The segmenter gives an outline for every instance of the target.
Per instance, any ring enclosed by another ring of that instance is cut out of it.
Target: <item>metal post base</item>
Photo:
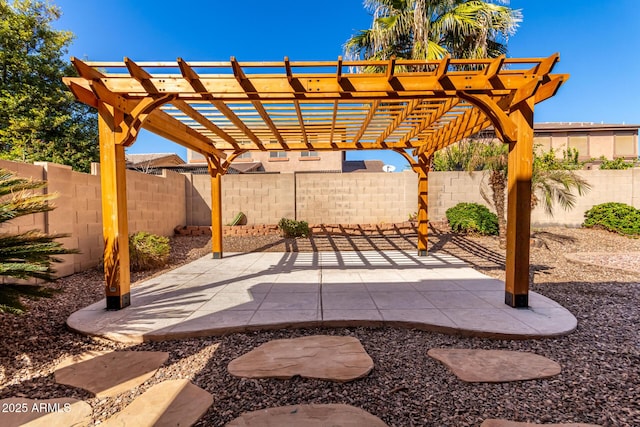
[[[420,257],[424,257],[428,256],[428,251],[426,250],[418,250],[418,256]]]
[[[506,304],[514,308],[524,308],[528,307],[528,294],[513,294],[509,292],[505,291],[505,304]]]
[[[222,252],[212,252],[212,258],[215,259],[222,259],[223,257],[223,256]]]
[[[106,310],[119,310],[124,308],[130,306],[131,303],[130,298],[130,292],[120,296],[106,296],[106,305],[107,303]]]

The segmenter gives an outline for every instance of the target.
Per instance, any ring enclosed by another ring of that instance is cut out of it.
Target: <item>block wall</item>
[[[296,174],[296,218],[314,224],[375,224],[407,221],[409,215],[417,210],[417,176],[412,171],[402,173],[368,173],[334,174],[330,173],[316,174]]]
[[[82,253],[62,256],[63,262],[54,266],[58,276],[65,276],[97,266],[101,262],[103,250],[102,217],[100,179],[99,175],[87,174],[73,171],[71,167],[45,162],[39,162],[33,165],[0,160],[0,167],[14,172],[19,176],[48,181],[48,185],[45,191],[58,195],[52,203],[57,207],[53,211],[22,217],[4,224],[0,229],[0,233],[13,233],[36,229],[55,234],[67,234],[71,236],[58,240],[68,248],[78,248]],[[154,176],[127,170],[127,188],[129,232],[144,231],[169,236],[173,234],[174,226],[186,224],[185,193],[185,176],[168,171],[162,176]]]
[[[295,218],[295,174],[243,174],[241,175],[226,175],[222,177],[222,192],[223,224],[229,224],[240,211],[246,214],[248,224],[276,224],[282,217]],[[191,188],[187,189],[188,225],[211,225],[211,178],[207,175],[193,175],[189,174],[187,179]]]

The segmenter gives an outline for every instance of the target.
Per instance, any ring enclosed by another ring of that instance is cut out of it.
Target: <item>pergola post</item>
[[[221,259],[223,255],[222,200],[222,188],[221,183],[223,172],[219,159],[212,156],[208,158],[209,171],[211,178],[211,221],[212,243],[212,257],[215,259]]]
[[[423,155],[418,157],[417,171],[418,175],[418,210],[417,214],[418,228],[418,256],[428,256],[428,172],[430,165],[430,160]]]
[[[102,200],[102,215],[104,243],[104,264],[106,296],[106,308],[110,310],[116,310],[124,308],[130,305],[130,278],[127,210],[126,181],[125,147],[121,142],[121,130],[119,125],[123,119],[123,113],[101,102],[98,104],[99,120],[100,167]]]
[[[533,166],[533,124],[534,100],[531,98],[519,103],[510,116],[517,128],[517,141],[509,143],[508,171],[507,241],[506,260],[505,303],[512,307],[528,307],[529,279],[530,237],[531,197],[531,181]]]

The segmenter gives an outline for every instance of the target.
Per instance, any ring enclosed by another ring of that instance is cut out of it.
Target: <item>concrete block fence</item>
[[[412,172],[396,173],[300,173],[227,175],[223,177],[223,223],[230,223],[239,211],[246,215],[248,227],[226,232],[245,234],[272,232],[273,227],[282,217],[306,221],[316,227],[362,227],[375,227],[384,224],[402,224],[417,210],[417,176]],[[101,200],[99,166],[95,163],[91,174],[75,172],[70,167],[49,163],[26,164],[0,160],[0,167],[16,172],[20,176],[49,181],[46,191],[58,194],[55,211],[23,217],[1,226],[0,233],[38,229],[53,233],[70,234],[62,241],[66,246],[80,249],[81,254],[64,256],[64,263],[56,266],[61,277],[99,265],[103,252]],[[174,230],[190,230],[182,234],[199,234],[211,224],[210,178],[206,175],[179,174],[167,170],[160,177],[127,170],[127,191],[130,233],[145,231],[168,236],[174,234]],[[621,202],[640,208],[640,167],[628,170],[591,170],[578,172],[591,184],[592,189],[587,195],[578,198],[576,208],[567,212],[558,206],[552,218],[539,207],[532,212],[533,226],[581,226],[585,211],[597,204],[607,202]],[[479,190],[483,176],[481,172],[471,174],[464,172],[434,172],[429,174],[429,217],[431,221],[444,221],[447,209],[461,202],[475,202],[485,204]]]

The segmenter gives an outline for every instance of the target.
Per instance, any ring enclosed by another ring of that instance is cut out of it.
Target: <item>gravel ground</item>
[[[73,397],[85,400],[93,406],[96,423],[115,413],[154,384],[167,379],[188,378],[214,395],[214,403],[198,426],[222,426],[245,411],[298,403],[347,403],[361,408],[379,417],[391,426],[479,426],[484,418],[504,418],[542,423],[561,422],[580,422],[614,426],[640,426],[640,308],[640,273],[618,268],[640,269],[640,259],[629,259],[628,253],[640,253],[640,239],[631,239],[602,231],[558,228],[535,231],[531,256],[533,290],[560,302],[579,319],[578,329],[570,336],[540,340],[513,341],[458,337],[421,331],[390,328],[354,328],[289,330],[236,334],[220,337],[151,343],[130,346],[78,335],[67,330],[64,323],[70,313],[102,297],[102,276],[100,271],[89,271],[60,280],[55,286],[64,290],[52,299],[30,302],[30,312],[22,316],[0,315],[0,325],[4,334],[0,347],[0,398],[13,397],[43,398]],[[271,339],[295,337],[312,334],[350,335],[359,338],[375,363],[374,371],[365,378],[345,385],[298,378],[289,381],[271,380],[243,380],[229,376],[225,367],[232,359]],[[98,399],[83,390],[55,384],[52,371],[57,362],[66,356],[90,350],[126,348],[133,350],[158,350],[171,352],[169,361],[156,375],[141,386],[116,398]],[[559,362],[564,369],[560,375],[549,379],[505,384],[469,384],[459,381],[440,364],[426,356],[427,350],[436,347],[456,347],[531,351]],[[225,251],[339,249],[415,249],[413,236],[372,238],[316,237],[312,239],[282,239],[276,236],[225,239]],[[504,254],[495,238],[458,236],[433,228],[430,235],[430,250],[458,256],[488,275],[503,279]],[[208,239],[199,237],[173,238],[172,268],[209,252]],[[605,267],[567,261],[562,254],[577,252],[621,253],[620,265],[610,256]],[[156,272],[135,275],[134,281],[161,272]]]

